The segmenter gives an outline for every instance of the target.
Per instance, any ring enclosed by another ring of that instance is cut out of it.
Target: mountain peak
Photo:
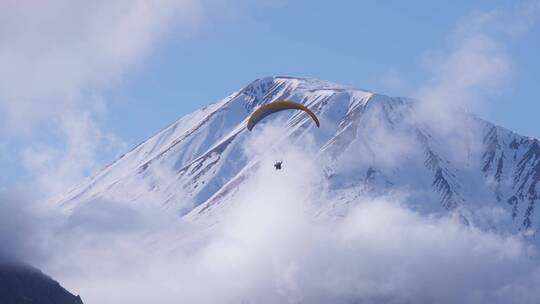
[[[308,116],[300,111],[285,111],[268,117],[258,128],[263,128],[266,122],[279,122],[287,131],[282,135],[295,142],[309,136],[316,146],[332,192],[338,197],[355,197],[361,194],[387,193],[393,190],[404,190],[425,195],[411,199],[432,203],[421,205],[426,210],[462,210],[481,202],[502,203],[501,208],[507,209],[512,227],[519,229],[536,229],[540,212],[536,212],[535,204],[540,198],[540,161],[538,143],[482,120],[474,119],[467,136],[449,139],[408,117],[410,106],[407,98],[394,98],[312,78],[284,76],[270,76],[258,79],[220,101],[184,117],[135,148],[83,184],[76,187],[58,200],[68,212],[83,204],[101,199],[126,201],[134,204],[151,203],[162,208],[169,208],[184,216],[202,214],[231,199],[249,176],[260,168],[258,156],[246,155],[245,144],[254,134],[246,130],[246,122],[250,114],[260,105],[280,99],[291,99],[307,105],[320,119],[321,127],[317,129]],[[495,128],[497,136],[497,145],[486,139]],[[335,200],[329,206],[339,205]],[[472,216],[466,220],[474,223]]]
[[[293,96],[293,93],[310,92],[327,90],[339,92],[344,91],[355,91],[368,92],[348,86],[346,86],[335,83],[314,78],[289,76],[266,76],[255,80],[239,91],[238,93],[247,96],[246,107],[250,110],[260,105],[275,100],[272,98],[279,94],[283,98],[289,98]]]

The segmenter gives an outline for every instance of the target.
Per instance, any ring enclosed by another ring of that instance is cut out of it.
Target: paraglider
[[[248,121],[247,128],[250,132],[254,126],[266,117],[272,114],[280,111],[293,109],[305,111],[313,120],[317,127],[321,127],[319,121],[317,117],[310,109],[303,105],[299,103],[291,101],[285,100],[279,100],[267,104],[262,106],[254,112],[253,112]]]
[[[248,120],[247,127],[248,131],[252,131],[253,127],[262,120],[266,117],[272,114],[280,111],[292,109],[293,110],[301,110],[307,113],[315,123],[317,127],[320,127],[320,123],[317,117],[310,109],[303,105],[299,103],[287,100],[278,100],[262,106],[252,113],[252,114]],[[283,161],[279,161],[274,164],[275,170],[281,170]]]

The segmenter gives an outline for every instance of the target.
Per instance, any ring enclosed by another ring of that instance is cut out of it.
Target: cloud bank
[[[295,144],[283,142],[279,150],[284,159],[285,169],[277,172],[271,166],[274,154],[263,148],[269,139],[283,131],[278,128],[270,127],[246,143],[246,156],[261,157],[264,164],[242,187],[233,200],[224,204],[215,216],[196,220],[180,219],[167,211],[141,206],[135,207],[123,202],[99,201],[84,205],[67,218],[54,213],[47,216],[31,214],[19,220],[15,227],[24,227],[27,222],[40,222],[40,228],[32,231],[10,230],[11,236],[2,241],[23,240],[29,236],[42,240],[41,245],[27,248],[23,256],[57,278],[70,290],[81,295],[86,303],[216,303],[352,303],[537,303],[540,299],[540,270],[535,247],[512,235],[501,235],[465,225],[456,217],[419,214],[407,208],[398,194],[378,197],[361,196],[338,218],[325,212],[328,196],[322,170],[315,160],[310,139]]]

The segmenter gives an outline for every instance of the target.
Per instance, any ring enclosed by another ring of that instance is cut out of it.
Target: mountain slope
[[[83,304],[81,297],[73,295],[67,291],[57,282],[53,280],[38,270],[29,266],[16,265],[0,262],[0,303],[9,304]]]
[[[84,204],[101,199],[120,201],[132,204],[152,204],[192,218],[218,211],[212,211],[232,199],[245,180],[264,163],[246,152],[246,142],[261,132],[262,126],[250,134],[245,127],[248,116],[261,105],[279,99],[291,99],[302,103],[315,112],[321,120],[321,128],[317,129],[304,113],[292,111],[269,117],[263,125],[279,124],[286,127],[283,136],[294,142],[308,137],[312,138],[318,152],[316,158],[324,169],[332,196],[327,204],[336,210],[361,194],[379,195],[394,191],[406,191],[419,210],[430,212],[445,210],[457,210],[466,222],[473,221],[494,229],[533,232],[539,228],[540,221],[535,210],[540,188],[540,143],[535,139],[519,135],[464,112],[449,113],[459,127],[449,132],[440,130],[436,125],[427,123],[418,116],[415,110],[416,101],[405,98],[394,98],[314,79],[286,77],[268,77],[256,80],[244,88],[215,103],[201,109],[180,119],[130,151],[97,174],[64,194],[58,201],[64,210],[69,212]],[[495,206],[508,215],[501,223],[482,213],[482,206]]]

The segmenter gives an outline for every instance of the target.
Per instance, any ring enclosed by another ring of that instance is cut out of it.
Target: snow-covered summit
[[[245,155],[243,147],[249,133],[246,129],[246,122],[250,114],[261,105],[279,99],[290,99],[304,104],[317,114],[321,121],[321,128],[317,129],[304,114],[292,111],[269,117],[269,122],[279,118],[288,130],[286,136],[297,139],[307,136],[313,137],[326,173],[330,189],[335,195],[327,204],[337,210],[360,194],[383,194],[389,191],[406,189],[415,202],[425,202],[421,209],[431,210],[459,210],[466,221],[475,221],[491,227],[525,231],[538,229],[540,220],[535,209],[540,189],[540,144],[538,140],[522,136],[465,113],[456,117],[465,128],[451,136],[437,132],[436,127],[416,120],[413,102],[405,98],[395,98],[315,79],[276,76],[258,79],[221,100],[183,117],[159,132],[89,179],[73,188],[58,200],[61,207],[68,211],[98,199],[117,200],[134,204],[150,204],[169,209],[183,216],[195,217],[206,214],[234,196],[249,174],[257,168],[256,162]],[[496,205],[509,216],[505,224],[496,223],[479,215],[483,205]]]

